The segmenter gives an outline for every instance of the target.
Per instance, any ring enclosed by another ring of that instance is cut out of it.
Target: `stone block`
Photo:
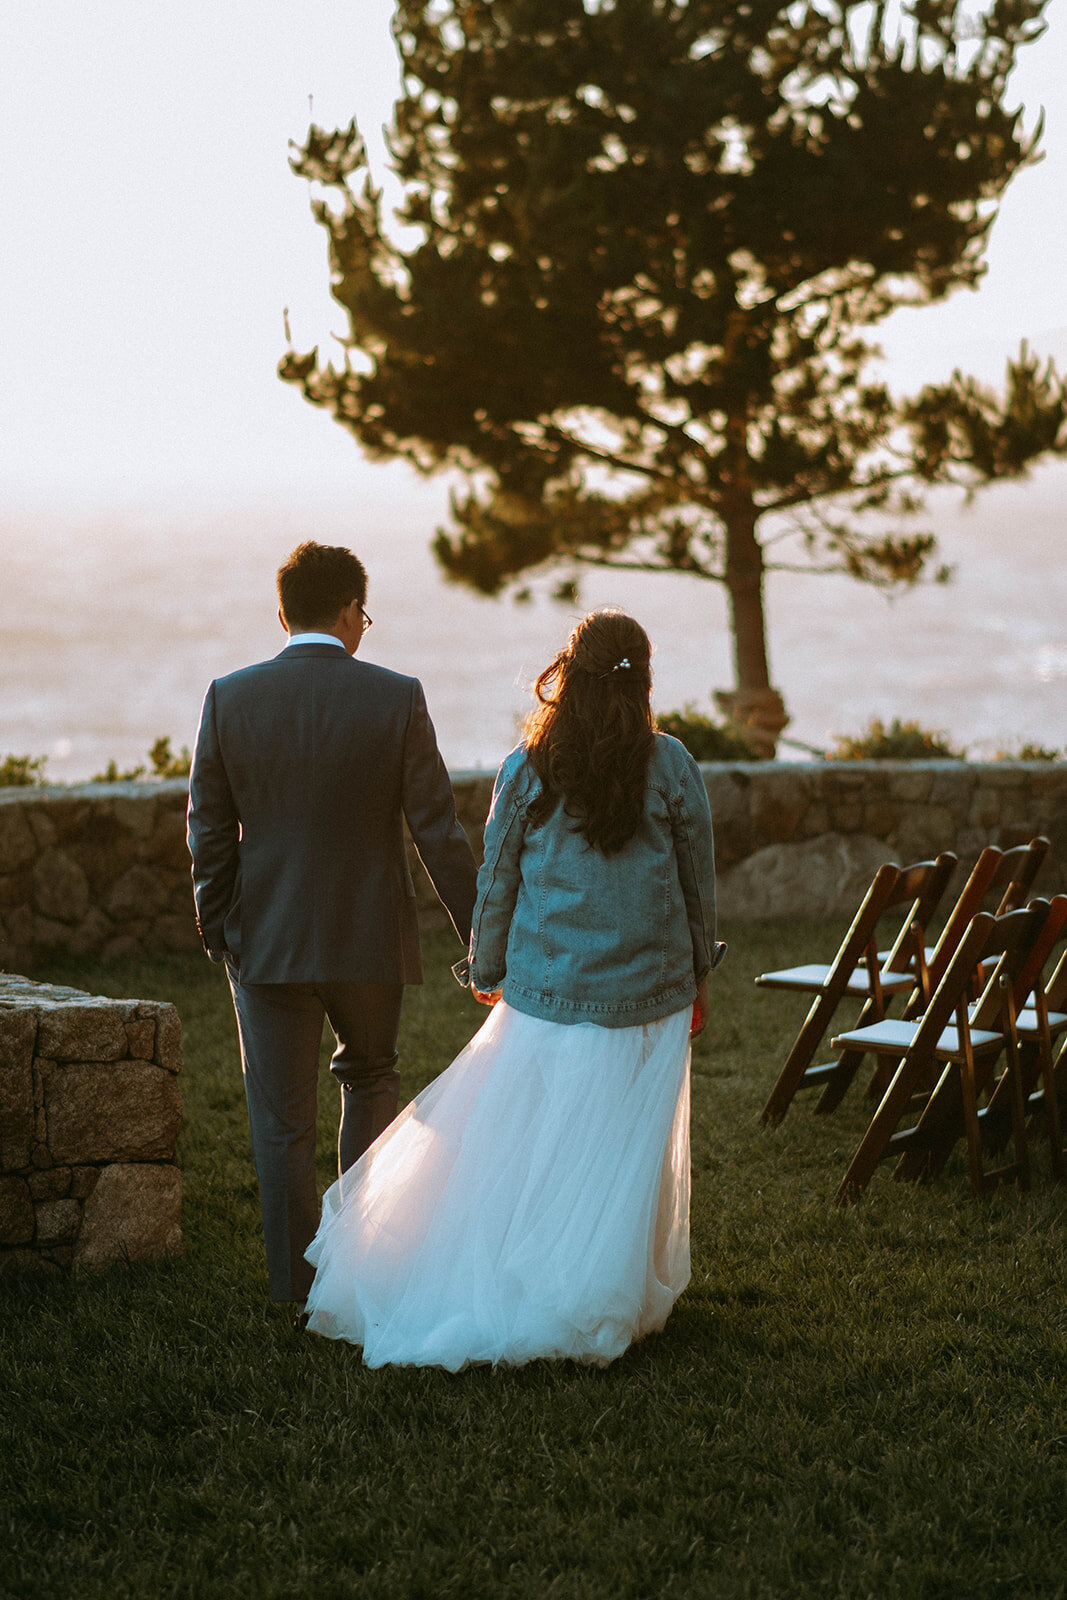
[[[886,798],[880,797],[867,801],[863,809],[861,826],[862,831],[873,837],[887,838],[899,824],[901,816],[901,806]]]
[[[887,793],[894,799],[909,802],[923,802],[929,795],[933,785],[934,773],[930,768],[923,765],[905,767],[902,763],[901,767],[886,771]]]
[[[977,783],[976,774],[967,766],[962,763],[952,768],[935,772],[928,799],[931,805],[942,807],[961,817],[966,815]]]
[[[82,1203],[71,1197],[40,1202],[36,1207],[36,1242],[39,1246],[56,1245],[71,1242],[77,1237],[82,1216]]]
[[[186,838],[186,816],[184,810],[161,810],[156,819],[154,828],[146,847],[149,858],[156,867],[179,869],[187,875],[189,868],[189,856]]]
[[[49,1171],[32,1173],[27,1178],[29,1192],[35,1201],[66,1198],[71,1193],[72,1179],[72,1169],[68,1167],[57,1167]]]
[[[944,850],[956,848],[957,820],[946,809],[930,806],[911,806],[906,808],[891,841],[900,861],[909,863],[932,858]]]
[[[84,834],[86,827],[91,825],[94,816],[99,817],[107,802],[99,791],[94,787],[91,794],[81,793],[52,794],[47,801],[48,813],[56,832],[57,842],[63,844],[80,841]]]
[[[0,1179],[0,1245],[13,1246],[28,1244],[33,1241],[35,1224],[33,1203],[27,1183],[22,1178],[3,1175]]]
[[[894,857],[885,842],[862,835],[847,837],[829,833],[807,842],[771,846],[757,852],[739,865],[720,873],[718,888],[719,914],[724,926],[732,919],[743,921],[774,917],[851,918],[879,867]]]
[[[14,1249],[12,1250],[0,1250],[0,1279],[29,1275],[41,1276],[58,1274],[61,1269],[55,1262],[51,1261],[36,1249]]]
[[[61,924],[76,924],[82,921],[88,912],[90,903],[89,885],[85,873],[75,860],[64,850],[53,848],[45,852],[36,863],[33,870],[33,905],[38,915]]]
[[[71,1168],[71,1193],[75,1198],[84,1199],[91,1194],[99,1178],[101,1168],[93,1166]]]
[[[830,831],[829,809],[823,801],[816,801],[810,804],[796,830],[795,841],[801,841],[816,837]]]
[[[1001,797],[994,791],[990,791],[981,784],[976,787],[972,796],[966,819],[970,826],[977,827],[989,832],[999,823],[1001,812]]]
[[[802,776],[795,777],[786,769],[768,773],[766,779],[753,786],[750,795],[750,811],[753,841],[760,847],[774,843],[783,843],[792,839],[809,806],[811,793],[810,783]]]
[[[181,1023],[177,1011],[172,1005],[159,1005],[156,1024],[156,1050],[155,1059],[158,1065],[169,1073],[176,1074],[181,1071],[182,1063]]]
[[[158,875],[148,867],[136,862],[124,872],[114,885],[106,900],[106,909],[110,917],[120,922],[128,918],[153,917],[159,908],[161,896]]]
[[[50,1075],[46,1082],[49,1150],[56,1162],[73,1164],[102,1161],[150,1161],[172,1159],[181,1122],[181,1097],[172,1073],[142,1062],[124,1061],[106,1065],[90,1063],[70,1065]]]
[[[55,845],[58,837],[55,824],[47,809],[42,804],[36,804],[27,808],[27,818],[39,850],[44,851]]]
[[[37,1030],[36,1017],[30,1012],[0,1008],[0,1170],[17,1170],[29,1166],[34,1126],[33,1057]]]
[[[31,900],[33,891],[33,877],[32,870],[27,864],[15,871],[8,873],[0,873],[0,908],[14,907],[25,904]]]
[[[865,809],[863,798],[859,795],[849,796],[847,794],[829,803],[830,831],[839,834],[850,834],[858,832],[862,825]]]
[[[133,795],[116,794],[111,801],[111,811],[120,830],[135,840],[142,841],[150,837],[155,827],[158,801],[155,791],[147,789],[143,794]]]
[[[125,1022],[124,1026],[128,1044],[128,1053],[131,1058],[150,1063],[154,1058],[156,1035],[156,1026],[154,1018],[136,1018]]]
[[[33,1167],[42,1170],[50,1169],[54,1164],[46,1143],[35,1140],[31,1148],[31,1163]]]
[[[127,1055],[128,1043],[124,1024],[127,1007],[120,1003],[83,996],[78,1001],[71,1003],[43,1001],[40,1009],[37,1050],[39,1055],[61,1061],[117,1061]]]
[[[33,944],[33,915],[29,904],[14,907],[4,912],[4,925],[8,937],[15,945],[24,948]]]
[[[82,1224],[74,1254],[74,1264],[79,1270],[98,1271],[123,1260],[149,1260],[181,1252],[181,1178],[177,1167],[134,1164],[104,1166],[94,1190],[85,1203]]]
[[[38,846],[28,819],[26,803],[11,796],[4,796],[0,801],[0,872],[7,874],[38,856]]]

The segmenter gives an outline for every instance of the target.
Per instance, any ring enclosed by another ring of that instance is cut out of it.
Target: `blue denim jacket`
[[[613,1028],[643,1023],[677,1012],[693,1002],[698,984],[719,960],[724,947],[715,944],[715,881],[711,814],[704,784],[693,758],[675,738],[658,733],[648,768],[644,819],[636,834],[618,855],[606,856],[588,844],[560,805],[543,826],[530,826],[526,813],[540,785],[521,745],[506,758],[498,774],[485,831],[485,858],[479,874],[469,958],[471,983],[484,993],[502,988],[504,1001],[521,1012],[564,1023],[592,1022]]]

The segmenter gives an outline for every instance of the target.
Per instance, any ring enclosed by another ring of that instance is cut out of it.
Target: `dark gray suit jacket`
[[[198,926],[209,955],[233,955],[247,983],[353,981],[422,982],[414,889],[406,861],[402,822],[405,817],[420,857],[464,944],[469,940],[476,871],[470,846],[457,820],[452,792],[419,681],[353,658],[338,646],[312,643],[289,646],[273,659],[212,682],[205,699],[191,774],[188,828]]]

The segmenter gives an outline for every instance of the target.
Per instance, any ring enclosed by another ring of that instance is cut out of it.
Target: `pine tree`
[[[737,692],[720,700],[771,749],[786,716],[768,673],[763,587],[766,570],[838,572],[887,588],[938,575],[934,535],[915,526],[930,486],[955,483],[969,492],[1067,448],[1067,392],[1057,373],[1022,348],[998,394],[961,375],[901,401],[872,372],[871,330],[898,307],[932,305],[981,279],[989,231],[1008,181],[1037,158],[1039,134],[1006,101],[1017,49],[1040,36],[1048,0],[912,0],[903,12],[879,0],[398,0],[394,29],[405,83],[390,132],[390,156],[405,189],[405,243],[389,231],[355,120],[345,130],[312,129],[292,168],[327,188],[314,213],[329,235],[333,293],[350,321],[343,365],[289,350],[279,372],[351,431],[372,458],[404,457],[423,472],[458,468],[467,483],[434,547],[447,574],[488,594],[523,586],[532,572],[561,566],[565,593],[581,565],[690,573],[726,586],[734,646]]]

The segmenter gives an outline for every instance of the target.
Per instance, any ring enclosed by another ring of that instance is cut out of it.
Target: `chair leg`
[[[1009,1040],[1008,1057],[1006,1069],[1011,1075],[1011,1102],[1014,1152],[1019,1185],[1025,1192],[1030,1190],[1030,1166],[1028,1137],[1026,1125],[1026,1114],[1017,1043],[1013,1036]]]
[[[975,1196],[981,1199],[986,1189],[981,1153],[981,1137],[977,1111],[974,1060],[967,1039],[963,1059],[959,1065],[960,1081],[971,1186]]]
[[[836,1006],[836,996],[832,1004],[827,1004],[827,997],[821,995],[811,1007],[761,1114],[763,1123],[774,1126],[781,1122],[825,1033]]]
[[[913,1076],[908,1058],[904,1058],[898,1063],[894,1076],[865,1133],[846,1172],[836,1196],[837,1204],[848,1204],[857,1200],[864,1190],[886,1151],[889,1141],[910,1098]]]

